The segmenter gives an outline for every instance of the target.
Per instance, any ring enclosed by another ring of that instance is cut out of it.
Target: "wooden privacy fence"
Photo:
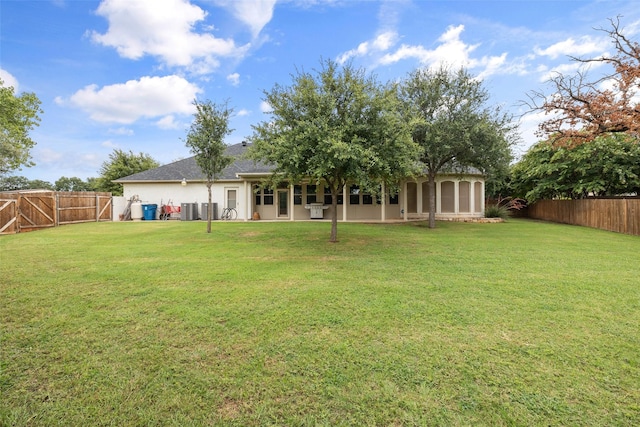
[[[562,223],[585,226],[633,235],[640,235],[640,198],[633,197],[629,198],[586,199],[572,200],[544,200],[538,201],[528,207],[528,216],[535,219],[539,219]]]
[[[111,193],[82,192],[26,191],[21,191],[0,193],[0,234],[10,234],[67,224],[97,221],[112,221],[112,200]]]

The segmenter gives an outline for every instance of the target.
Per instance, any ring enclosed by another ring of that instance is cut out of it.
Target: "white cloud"
[[[105,140],[107,141],[103,141],[100,145],[103,147],[112,149],[119,148],[121,147],[116,143],[115,143],[111,140]]]
[[[95,176],[96,172],[103,162],[96,152],[88,153],[82,153],[67,151],[57,151],[53,149],[44,147],[34,149],[34,159],[40,169],[51,170],[54,177],[59,177],[62,175],[73,176]],[[105,141],[102,146],[108,148],[118,148],[116,144],[109,145],[110,141]]]
[[[464,30],[464,25],[450,26],[437,40],[441,43],[433,49],[427,49],[421,45],[413,45],[403,44],[394,52],[383,55],[379,60],[380,65],[389,65],[404,60],[411,59],[418,60],[422,66],[434,68],[444,65],[455,68],[464,67],[470,69],[479,69],[478,78],[484,78],[497,73],[504,73],[506,69],[512,69],[505,66],[507,54],[503,53],[498,56],[486,56],[479,58],[472,57],[472,53],[480,46],[468,44],[461,39],[461,35]],[[515,67],[513,71],[518,71]]]
[[[215,3],[229,9],[234,16],[249,27],[254,38],[261,32],[264,27],[272,18],[276,0],[217,0]]]
[[[109,122],[127,124],[133,123],[141,118],[149,118],[179,114],[183,115],[192,114],[194,110],[192,102],[202,90],[181,77],[173,75],[164,77],[144,77],[139,80],[132,80],[122,84],[116,84],[99,88],[95,85],[90,85],[78,91],[68,99],[56,98],[56,102],[61,105],[68,104],[79,108],[87,112],[93,120],[101,122]]]
[[[577,41],[572,38],[556,43],[544,49],[537,47],[533,50],[537,55],[549,57],[551,59],[556,59],[559,57],[571,56],[578,57],[585,55],[590,55],[596,53],[600,53],[606,50],[607,44],[600,40],[594,39],[588,36],[584,36]]]
[[[156,125],[161,129],[169,130],[172,129],[178,129],[179,125],[175,120],[175,117],[172,115],[167,115],[156,122]]]
[[[240,82],[240,75],[237,73],[233,73],[226,76],[228,82],[234,86],[238,86]]]
[[[345,52],[338,56],[337,61],[338,63],[343,64],[353,58],[366,56],[373,53],[378,53],[385,52],[397,43],[398,36],[395,31],[387,31],[380,34],[374,39],[362,43],[356,48]]]
[[[250,111],[246,109],[240,109],[236,114],[236,116],[241,117],[247,116],[251,114],[251,111]]]
[[[522,139],[522,144],[515,148],[517,158],[524,154],[527,150],[541,139],[537,134],[539,123],[549,119],[550,115],[545,112],[528,112],[528,113],[520,117],[518,125],[518,131]]]
[[[582,64],[578,62],[571,62],[567,63],[561,64],[550,69],[546,70],[546,72],[542,73],[539,80],[542,82],[545,82],[554,77],[560,74],[565,75],[571,75],[576,73],[580,69]]]
[[[147,55],[155,56],[168,66],[185,67],[194,73],[205,74],[220,66],[219,57],[242,57],[248,49],[249,44],[238,48],[233,40],[216,38],[211,33],[195,33],[195,24],[205,20],[207,13],[197,6],[190,3],[186,0],[104,0],[95,12],[109,21],[109,27],[106,33],[100,34],[95,31],[91,33],[92,40],[103,45],[115,48],[122,57],[135,60]]]
[[[389,64],[408,59],[417,59],[421,64],[429,66],[436,66],[440,64],[446,64],[455,67],[464,66],[469,67],[475,65],[475,60],[471,59],[470,54],[476,49],[478,45],[469,45],[463,42],[459,37],[464,29],[464,24],[457,26],[450,26],[437,40],[442,43],[432,50],[427,49],[420,45],[413,46],[404,44],[394,53],[385,55],[380,59],[381,64]]]
[[[497,74],[505,71],[505,65],[507,57],[506,53],[501,54],[503,55],[497,56],[487,57],[483,57],[480,61],[480,63],[484,69],[476,77],[477,79],[482,80],[491,75]]]
[[[5,87],[13,87],[14,89],[14,93],[18,93],[19,86],[18,83],[17,79],[11,74],[7,71],[1,68],[0,69],[0,79],[3,81],[2,86]]]
[[[124,127],[118,127],[120,128],[110,129],[109,128],[108,133],[118,135],[126,136],[130,136],[134,135],[134,131],[132,129]]]
[[[260,111],[263,113],[269,113],[273,111],[273,109],[271,105],[267,102],[266,101],[262,101],[260,105]]]

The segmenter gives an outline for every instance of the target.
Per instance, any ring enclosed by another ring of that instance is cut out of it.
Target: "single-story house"
[[[262,180],[270,175],[272,170],[270,166],[242,158],[243,154],[251,144],[243,142],[227,147],[227,154],[238,158],[221,175],[212,186],[212,201],[217,210],[214,214],[214,219],[218,217],[224,208],[236,208],[238,220],[249,220],[255,218],[270,220],[306,220],[320,216],[330,218],[331,196],[325,186],[312,182],[300,182],[285,184],[273,189],[260,188]],[[158,214],[162,205],[180,206],[185,202],[197,207],[197,218],[206,218],[206,205],[208,198],[204,175],[197,165],[194,157],[184,159],[113,181],[123,184],[123,195],[128,201],[137,196],[143,203],[158,204]],[[427,177],[401,181],[397,195],[383,190],[384,197],[378,197],[362,192],[356,184],[345,186],[338,201],[338,221],[379,221],[421,219],[428,218],[428,188]],[[436,179],[436,219],[480,218],[484,216],[484,177],[479,171],[471,169],[464,173],[440,173]],[[314,203],[322,209],[310,209]]]

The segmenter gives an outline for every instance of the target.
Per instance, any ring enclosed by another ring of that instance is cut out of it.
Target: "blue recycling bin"
[[[142,206],[143,210],[143,214],[144,220],[155,220],[156,218],[157,204],[143,204]]]

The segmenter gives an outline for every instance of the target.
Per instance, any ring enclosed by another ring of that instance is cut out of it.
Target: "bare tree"
[[[533,91],[528,95],[529,101],[525,102],[533,111],[543,112],[551,116],[539,125],[538,136],[550,138],[554,144],[571,146],[591,141],[601,135],[616,133],[626,133],[638,140],[640,136],[640,103],[637,98],[640,94],[640,45],[625,35],[619,18],[610,19],[611,29],[597,28],[609,36],[615,48],[615,55],[587,59],[570,56],[571,60],[584,64],[604,64],[610,66],[612,71],[599,78],[592,80],[587,71],[579,71],[572,75],[557,73],[548,81],[556,90],[550,97],[539,91]]]

